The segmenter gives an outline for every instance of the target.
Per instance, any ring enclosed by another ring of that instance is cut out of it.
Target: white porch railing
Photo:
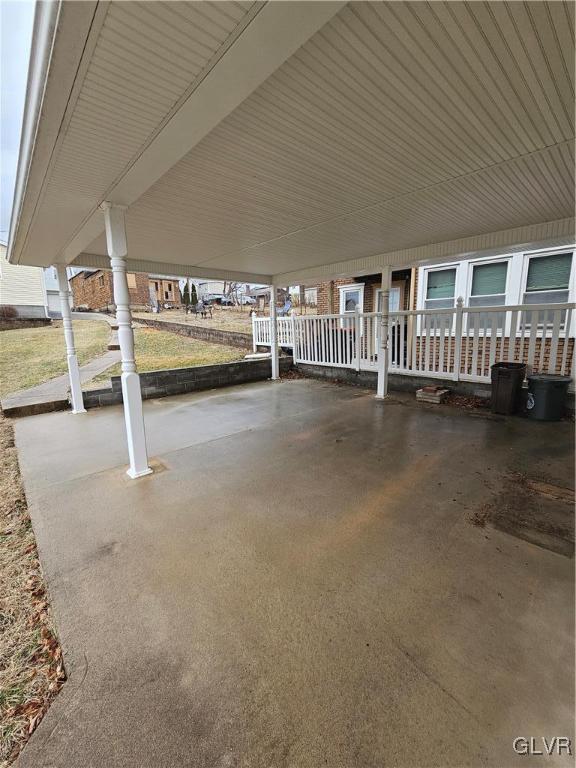
[[[495,362],[506,361],[524,362],[531,372],[570,374],[574,365],[574,304],[500,306],[496,307],[464,307],[459,303],[455,308],[396,312],[389,315],[389,372],[445,379],[490,382],[490,369]],[[363,370],[377,369],[381,315],[377,313],[357,313],[341,315],[292,316],[278,319],[278,342],[280,347],[292,348],[295,362]],[[270,346],[270,318],[253,318],[254,346]]]

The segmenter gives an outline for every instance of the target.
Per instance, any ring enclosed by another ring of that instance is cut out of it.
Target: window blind
[[[501,262],[492,264],[476,265],[473,267],[472,296],[493,295],[504,294],[506,288],[507,262]]]
[[[427,290],[426,299],[432,299],[453,298],[455,290],[456,268],[441,270],[428,272],[427,285]]]
[[[566,253],[562,254],[555,254],[543,257],[537,257],[530,259],[527,280],[526,291],[535,291],[565,289],[569,288],[569,283],[572,257],[572,253]]]

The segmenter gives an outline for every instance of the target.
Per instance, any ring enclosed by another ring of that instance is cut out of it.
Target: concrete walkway
[[[51,379],[39,385],[11,393],[2,398],[1,403],[2,410],[8,415],[18,415],[27,409],[31,410],[36,405],[36,412],[41,411],[47,406],[54,405],[50,410],[60,410],[68,403],[69,380],[67,373]],[[110,349],[106,353],[91,360],[80,367],[80,377],[83,384],[87,382],[120,361],[120,351],[116,349]],[[115,326],[115,318],[99,313],[77,313],[72,313],[73,320],[106,320],[111,326]],[[116,331],[111,331],[110,343],[113,344],[116,339]]]
[[[381,402],[362,390],[307,380],[290,380],[144,402],[146,427],[156,473],[133,482],[127,478],[123,411],[120,407],[36,416],[15,422],[16,440],[28,503],[70,677],[17,762],[17,768],[228,768],[351,768],[448,766],[525,766],[527,758],[512,752],[516,736],[574,736],[574,596],[573,560],[494,528],[472,524],[473,517],[495,503],[513,472],[567,486],[573,482],[573,425],[472,417],[456,409],[408,404],[407,399]],[[530,767],[573,765],[565,757],[529,757]]]

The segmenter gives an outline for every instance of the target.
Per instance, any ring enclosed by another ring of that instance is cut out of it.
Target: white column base
[[[131,479],[136,479],[153,473],[153,469],[149,468],[145,470],[140,472],[134,472],[130,469],[127,470],[126,473]]]
[[[130,464],[127,474],[133,479],[153,473],[148,464],[140,382],[139,375],[135,372],[124,372],[121,376],[123,399],[128,449]]]
[[[84,408],[80,376],[79,368],[76,354],[68,355],[67,357],[70,385],[70,390],[72,409],[72,413],[75,414],[86,413],[86,409]]]

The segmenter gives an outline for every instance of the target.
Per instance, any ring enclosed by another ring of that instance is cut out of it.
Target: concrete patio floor
[[[492,501],[506,472],[518,471],[572,486],[572,425],[475,418],[457,409],[422,408],[406,401],[377,402],[370,392],[306,379],[260,384],[145,402],[146,431],[157,473],[134,482],[127,479],[122,409],[112,407],[77,416],[59,412],[22,419],[14,424],[26,492],[70,678],[19,759],[18,768],[138,766],[368,768],[379,766],[503,766],[527,764],[511,750],[514,737],[573,736],[574,625],[573,560],[496,530],[471,524],[473,513]],[[529,765],[572,765],[572,758],[532,758]]]

